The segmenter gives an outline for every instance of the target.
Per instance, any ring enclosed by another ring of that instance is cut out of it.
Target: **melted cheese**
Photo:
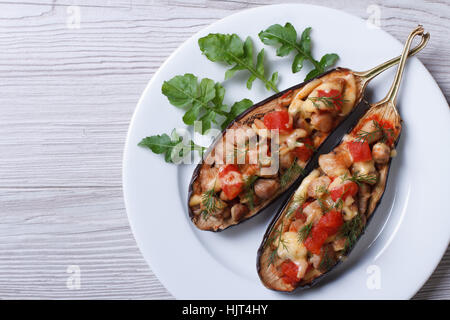
[[[358,213],[358,210],[356,206],[344,206],[343,209],[343,214],[344,212],[343,218],[345,221],[349,221],[353,219]]]
[[[303,138],[307,136],[307,131],[303,129],[294,129],[293,131],[288,134],[280,134],[279,140],[281,145],[280,150],[280,154],[283,155],[294,149],[303,145],[303,143],[297,141],[298,139]]]
[[[295,262],[300,262],[306,258],[307,253],[307,249],[302,243],[298,241],[298,234],[295,232],[284,232],[281,237],[282,244],[278,250],[278,256],[282,259],[289,259]]]
[[[354,202],[354,200],[352,196],[348,196],[344,202],[342,210],[343,210],[343,217],[345,221],[348,221],[354,218],[358,213],[358,209],[356,205],[352,205]]]
[[[303,100],[299,99],[294,99],[290,105],[289,106],[288,111],[290,115],[294,117],[301,111],[301,107],[303,103]]]
[[[283,243],[279,248],[277,253],[280,258],[284,260],[288,259],[295,263],[298,267],[297,278],[303,278],[308,267],[307,254],[307,250],[303,243],[298,241],[298,234],[295,232],[286,232],[281,236],[281,240]]]

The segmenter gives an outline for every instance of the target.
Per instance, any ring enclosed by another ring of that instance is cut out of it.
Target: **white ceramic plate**
[[[133,233],[144,257],[165,287],[177,298],[184,299],[397,299],[410,298],[418,291],[434,270],[446,249],[450,238],[450,217],[446,201],[449,195],[449,162],[450,114],[446,100],[432,77],[417,58],[408,60],[398,102],[404,125],[397,158],[393,161],[387,190],[380,206],[366,232],[346,262],[333,271],[334,275],[313,288],[288,295],[267,290],[260,282],[256,272],[256,253],[267,225],[280,204],[276,203],[255,218],[221,233],[204,232],[197,230],[189,220],[186,206],[188,185],[195,165],[177,166],[165,163],[163,158],[136,145],[145,136],[170,132],[175,127],[183,128],[182,112],[171,105],[161,93],[161,84],[176,75],[191,72],[200,78],[207,77],[222,82],[226,67],[209,61],[200,52],[196,41],[211,32],[236,33],[242,38],[251,35],[258,50],[264,46],[256,36],[260,31],[275,23],[292,22],[299,34],[307,25],[312,27],[313,51],[315,58],[333,51],[340,55],[339,65],[356,71],[365,70],[400,54],[404,45],[382,30],[368,28],[363,20],[340,11],[316,6],[292,4],[260,7],[235,14],[217,22],[193,36],[172,54],[153,77],[142,95],[130,125],[124,157],[123,181],[126,206]],[[256,80],[251,91],[245,88],[246,75],[242,72],[226,83],[226,102],[230,103],[246,97],[257,102],[272,95]],[[293,75],[290,70],[291,58],[276,57],[274,48],[266,47],[266,67],[271,72],[278,69],[281,79],[278,88],[283,89],[301,82],[310,66],[306,64],[301,73]],[[386,93],[395,73],[394,67],[370,83],[369,102],[379,101]]]

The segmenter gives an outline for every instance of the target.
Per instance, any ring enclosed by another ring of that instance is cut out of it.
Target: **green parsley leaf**
[[[324,72],[328,68],[334,65],[339,58],[337,54],[326,54],[318,61],[313,58],[311,51],[311,39],[310,35],[311,31],[310,27],[306,28],[302,33],[299,41],[297,41],[297,32],[291,23],[287,22],[284,27],[278,24],[275,24],[260,32],[259,37],[264,44],[277,47],[277,55],[281,57],[286,56],[294,50],[296,53],[292,65],[292,72],[297,74],[303,67],[304,60],[310,61],[314,67],[306,76],[305,80],[308,80],[317,76]]]
[[[183,138],[177,135],[175,129],[172,133],[172,137],[166,134],[150,136],[145,138],[140,141],[138,145],[149,149],[156,154],[164,154],[166,162],[170,163],[174,163],[178,162],[189,154],[192,150],[197,150],[201,156],[205,149],[204,147],[197,145],[191,140],[186,144],[183,143]]]
[[[164,82],[162,88],[162,92],[168,99],[171,104],[177,107],[182,108],[186,111],[183,117],[183,122],[188,125],[193,125],[195,121],[202,121],[202,134],[211,128],[212,123],[217,123],[216,116],[221,115],[227,117],[228,113],[223,109],[227,107],[223,105],[225,90],[220,83],[216,83],[212,80],[207,78],[201,79],[199,84],[197,77],[192,74],[187,74],[183,75],[178,75],[169,80]]]
[[[244,99],[240,101],[235,103],[234,103],[229,112],[226,118],[226,119],[222,124],[222,130],[226,128],[236,117],[253,105],[252,101],[248,99]]]
[[[256,65],[253,56],[253,44],[251,38],[247,36],[245,43],[237,34],[210,34],[199,39],[198,42],[200,49],[205,56],[211,61],[216,62],[223,62],[233,67],[225,72],[225,80],[230,79],[238,70],[246,70],[250,72],[250,76],[247,82],[247,88],[251,89],[254,80],[258,79],[263,82],[268,90],[279,92],[276,86],[277,75],[272,75],[270,80],[265,76],[264,61],[264,48],[257,55]]]

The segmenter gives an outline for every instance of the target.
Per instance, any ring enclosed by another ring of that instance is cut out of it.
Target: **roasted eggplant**
[[[427,42],[429,35],[425,33],[420,25],[408,37],[392,87],[385,99],[369,107],[367,111],[357,123],[331,152],[318,156],[318,167],[313,167],[270,224],[258,251],[257,268],[262,283],[268,288],[279,291],[292,291],[299,287],[308,287],[316,283],[336,265],[345,259],[363,232],[381,199],[385,189],[391,160],[395,153],[395,147],[401,132],[401,119],[395,106],[398,91],[409,48],[414,37],[420,34]]]
[[[188,189],[188,209],[191,220],[199,229],[211,231],[220,231],[237,224],[254,216],[292,186],[301,175],[305,166],[318,148],[335,128],[350,114],[361,101],[368,82],[380,73],[401,61],[399,56],[365,72],[356,72],[343,68],[333,69],[309,81],[296,85],[253,106],[239,116],[222,132],[206,153],[202,162],[195,169]],[[273,140],[268,134],[269,130],[279,133],[278,139],[279,153],[272,153]],[[408,54],[415,55],[427,41],[422,38],[422,42]]]

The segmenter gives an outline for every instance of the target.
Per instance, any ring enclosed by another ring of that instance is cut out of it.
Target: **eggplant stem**
[[[418,27],[413,30],[408,37],[404,47],[394,80],[392,84],[390,89],[385,98],[378,103],[379,105],[384,104],[389,102],[395,109],[398,93],[400,86],[403,74],[405,67],[406,61],[408,57],[410,47],[415,36],[424,34],[424,30],[422,25],[418,25]]]
[[[361,72],[354,72],[355,75],[360,77],[362,81],[363,88],[367,86],[368,82],[369,82],[375,77],[386,70],[399,63],[402,56],[397,56],[399,57],[394,58],[379,65],[369,70]],[[412,57],[424,48],[427,44],[430,37],[429,33],[422,33],[422,38],[420,43],[413,49],[409,52],[408,57]]]

